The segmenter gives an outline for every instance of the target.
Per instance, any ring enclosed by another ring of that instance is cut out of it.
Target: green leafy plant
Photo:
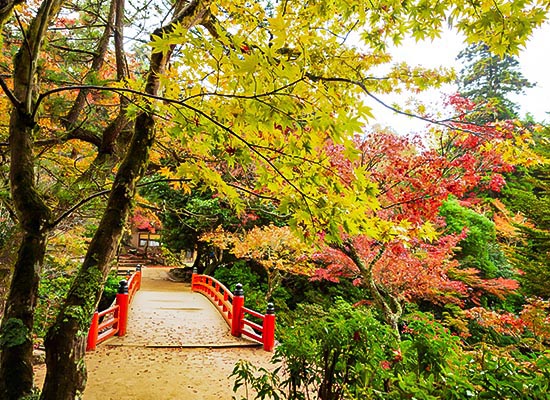
[[[33,332],[36,337],[42,339],[45,335],[49,326],[53,323],[59,307],[69,289],[71,282],[71,276],[66,272],[58,272],[54,270],[49,270],[44,275],[40,283],[38,293],[38,302],[35,315],[34,326]],[[42,342],[38,341],[39,345]]]
[[[339,298],[332,309],[327,310],[314,306],[299,307],[295,314],[295,325],[283,328],[278,336],[282,343],[276,350],[273,362],[285,366],[258,377],[247,370],[250,366],[241,364],[236,367],[233,376],[238,378],[240,385],[248,384],[252,387],[258,387],[258,379],[272,384],[276,394],[273,398],[281,398],[294,400],[319,397],[324,400],[371,397],[378,392],[383,392],[390,376],[389,371],[392,362],[399,362],[400,352],[397,339],[389,327],[378,321],[371,312],[363,308],[355,307]],[[275,376],[278,372],[282,373],[282,378]],[[256,399],[263,398],[256,395]]]

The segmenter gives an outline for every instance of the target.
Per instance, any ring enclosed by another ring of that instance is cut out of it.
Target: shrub
[[[279,337],[282,343],[276,350],[272,361],[280,366],[273,371],[257,370],[243,361],[234,368],[235,388],[246,386],[255,390],[255,399],[284,399],[297,400],[315,398],[323,400],[358,399],[494,399],[539,400],[550,399],[550,352],[523,354],[517,350],[482,344],[472,350],[464,348],[461,340],[428,314],[417,312],[406,317],[400,342],[386,324],[380,322],[371,311],[355,307],[339,299],[330,310],[314,306],[301,307],[295,315],[296,324],[281,331]]]

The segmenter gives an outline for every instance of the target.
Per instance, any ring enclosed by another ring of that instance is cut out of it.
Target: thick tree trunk
[[[34,311],[37,299],[39,276],[45,252],[47,230],[46,225],[50,217],[50,212],[35,189],[34,182],[34,172],[32,131],[34,127],[30,117],[22,108],[14,108],[10,118],[10,180],[12,197],[16,208],[20,228],[22,232],[22,238],[6,303],[4,315],[0,329],[0,347],[1,351],[0,368],[0,398],[8,400],[21,398],[31,393],[33,385],[32,356],[33,344],[31,335],[34,322]]]
[[[15,266],[3,320],[0,328],[1,336],[0,343],[2,351],[0,359],[0,398],[6,400],[19,399],[31,393],[33,386],[32,353],[33,352],[32,329],[34,320],[33,316],[36,303],[40,268],[43,260],[45,248],[45,236],[39,232],[26,232],[23,238]]]
[[[124,159],[117,173],[104,215],[95,234],[78,275],[72,285],[67,298],[54,324],[48,332],[45,343],[46,353],[47,375],[41,396],[41,400],[70,400],[81,397],[86,381],[86,374],[84,362],[86,336],[91,318],[99,300],[105,278],[110,270],[110,263],[114,257],[139,179],[145,174],[150,150],[153,144],[155,123],[153,113],[146,111],[138,116],[135,125],[135,131]],[[176,7],[176,21],[189,27],[201,22],[210,8],[199,0],[190,3],[180,12],[182,5],[187,3],[181,1]],[[145,92],[156,96],[160,86],[159,75],[163,73],[172,52],[159,53],[155,51],[151,57],[151,62]],[[171,24],[167,27],[156,31],[155,35],[161,36],[173,28]]]
[[[4,400],[20,399],[30,394],[33,387],[32,352],[33,348],[32,333],[40,272],[44,257],[50,217],[50,211],[35,188],[35,162],[33,149],[36,124],[32,117],[34,92],[33,84],[36,74],[37,62],[44,35],[51,21],[59,12],[62,0],[44,0],[37,11],[36,16],[29,25],[25,33],[25,41],[14,57],[13,80],[13,90],[8,97],[12,103],[9,130],[10,166],[9,174],[12,199],[14,203],[22,238],[12,280],[0,331],[0,398]]]

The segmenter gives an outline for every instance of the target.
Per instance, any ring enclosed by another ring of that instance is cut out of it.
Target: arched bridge
[[[210,276],[193,274],[191,284],[172,282],[166,279],[166,269],[148,268],[143,271],[139,268],[126,279],[122,280],[116,302],[107,310],[95,314],[89,332],[87,350],[94,350],[99,343],[109,340],[109,346],[172,347],[229,347],[262,345],[265,351],[272,351],[274,346],[275,315],[271,304],[264,314],[247,308],[242,288],[238,284],[234,293]]]

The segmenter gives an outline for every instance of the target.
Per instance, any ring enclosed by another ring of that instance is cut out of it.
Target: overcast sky
[[[529,81],[536,83],[536,87],[526,90],[525,95],[515,97],[510,99],[521,105],[521,114],[523,115],[528,112],[533,115],[537,121],[550,121],[550,91],[550,23],[536,31],[518,58],[522,72]],[[465,46],[456,33],[448,32],[441,39],[431,42],[415,43],[412,39],[394,52],[394,60],[398,62],[405,61],[412,65],[422,65],[427,67],[454,66],[458,73],[462,67],[456,60],[456,56]],[[391,126],[398,131],[416,131],[425,126],[424,122],[412,120],[406,117],[398,116],[369,101],[376,117],[376,121],[369,121]],[[441,90],[433,91],[421,96],[421,100],[428,103],[436,104],[441,98],[443,93],[454,93],[456,89],[453,84]],[[398,97],[392,96],[384,98],[385,101],[402,103],[410,96],[402,95]]]

